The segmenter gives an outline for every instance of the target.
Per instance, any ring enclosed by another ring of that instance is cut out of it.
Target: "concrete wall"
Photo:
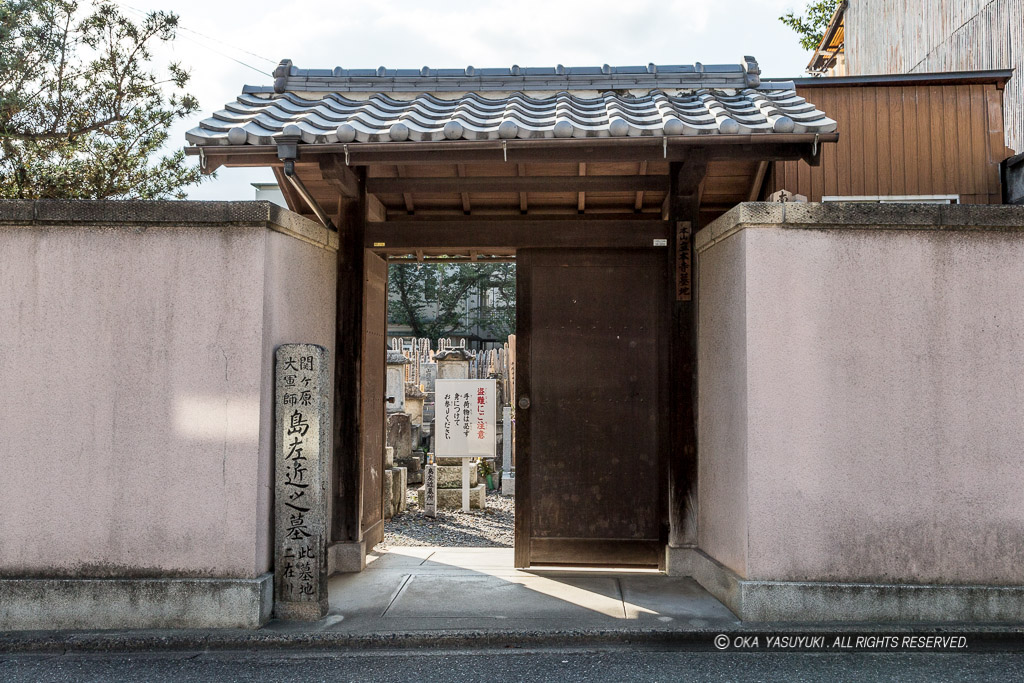
[[[1024,459],[1024,361],[1024,209],[1017,207],[750,204],[738,207],[698,233],[699,361],[699,542],[703,551],[744,578],[757,580],[929,584],[1024,585]]]
[[[272,349],[278,343],[300,341],[321,344],[334,351],[336,236],[318,225],[265,202],[0,202],[0,376],[6,397],[0,409],[0,577],[257,577],[270,570],[272,481]]]

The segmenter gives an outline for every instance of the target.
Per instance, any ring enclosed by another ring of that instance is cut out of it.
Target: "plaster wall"
[[[274,394],[274,352],[281,343],[309,343],[321,345],[328,349],[328,363],[335,362],[337,257],[336,250],[298,240],[289,235],[267,230],[264,290],[264,329],[262,357],[259,498],[258,511],[260,522],[273,530]],[[273,540],[269,532],[260,535],[257,550],[257,562],[269,571],[272,563]],[[355,345],[351,344],[341,349],[349,363],[354,360]],[[327,494],[327,520],[332,519],[333,495]],[[327,457],[328,481],[333,479],[333,457]],[[334,404],[334,383],[329,388],[329,406]],[[333,443],[328,436],[327,453],[333,453]]]
[[[746,235],[741,233],[714,249],[704,253],[698,261],[698,360],[699,376],[710,380],[701,386],[698,437],[700,446],[697,538],[700,547],[738,574],[745,575],[747,565],[747,483],[746,320],[746,276],[745,267]],[[714,457],[704,457],[705,452],[713,453]]]
[[[859,207],[743,205],[698,234],[701,322],[708,320],[708,309],[731,309],[745,320],[746,394],[734,392],[731,408],[721,404],[733,381],[721,370],[740,343],[714,345],[701,327],[699,528],[702,549],[746,579],[802,581],[1024,585],[1024,497],[1024,431],[1019,418],[1024,411],[1024,303],[1024,211],[1016,207]],[[746,498],[746,568],[741,572],[716,530],[734,525],[735,509],[704,504],[724,487]],[[746,407],[746,440],[724,438],[712,427],[721,411],[739,414]],[[746,295],[738,300],[708,272],[711,268],[742,273]],[[745,478],[734,463],[738,457],[746,462]],[[728,246],[741,239],[744,250]]]
[[[6,397],[0,411],[0,577],[257,577],[269,568],[271,443],[266,391],[272,377],[267,346],[296,335],[333,348],[332,324],[334,286],[328,244],[314,246],[317,226],[263,203],[121,202],[0,202],[0,376]],[[292,266],[302,262],[298,278]]]

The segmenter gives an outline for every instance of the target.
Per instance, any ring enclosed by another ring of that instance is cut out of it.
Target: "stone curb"
[[[613,629],[538,631],[526,630],[460,630],[376,633],[248,631],[223,630],[205,631],[19,632],[0,634],[0,654],[124,653],[189,651],[220,652],[273,648],[284,651],[338,648],[357,650],[392,649],[515,649],[602,646],[658,647],[676,650],[715,651],[714,637],[720,634],[753,636],[770,634],[793,635],[963,635],[969,638],[969,652],[981,653],[1002,652],[1024,653],[1024,626],[960,624],[894,626],[890,624],[834,625],[798,625],[736,624],[726,628],[699,628],[684,630],[648,629]],[[785,651],[822,651],[814,648],[793,648]],[[870,651],[885,652],[902,651],[879,649]]]

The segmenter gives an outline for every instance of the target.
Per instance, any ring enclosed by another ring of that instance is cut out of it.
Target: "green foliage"
[[[807,50],[816,50],[824,37],[824,33],[835,10],[841,4],[842,0],[817,0],[808,4],[805,16],[796,16],[792,10],[778,19],[800,35],[800,45]]]
[[[515,265],[511,263],[452,263],[448,264],[392,263],[389,267],[389,300],[388,315],[390,323],[410,326],[414,336],[433,340],[450,335],[454,332],[478,325],[491,332],[498,338],[504,338],[515,332],[515,300],[516,290]],[[481,307],[466,311],[466,297],[473,293],[481,295]]]
[[[173,40],[179,19],[173,13],[152,12],[138,24],[120,14],[114,5],[97,2],[82,10],[74,0],[0,0],[0,198],[143,199],[185,197],[183,187],[203,180],[197,166],[186,164],[183,151],[155,157],[167,139],[171,123],[198,111],[198,101],[182,91],[190,76],[178,63],[168,65],[166,77],[159,77],[150,70],[151,48],[156,42]]]

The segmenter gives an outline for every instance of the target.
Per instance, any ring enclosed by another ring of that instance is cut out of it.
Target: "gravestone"
[[[274,615],[280,619],[314,621],[323,618],[327,612],[326,498],[330,406],[328,401],[329,373],[327,349],[311,344],[284,344],[277,348],[275,368],[275,512]]]
[[[425,362],[420,364],[420,381],[426,394],[432,394],[435,389],[435,382],[437,378],[437,362],[431,362],[427,363]]]
[[[393,517],[395,509],[394,492],[394,488],[395,468],[383,470],[383,515],[385,520],[389,520]]]
[[[393,515],[396,515],[407,510],[407,468],[403,467],[396,467],[391,470],[393,474],[392,481],[393,493],[392,491],[392,499]]]
[[[411,420],[409,415],[404,413],[391,413],[387,418],[386,447],[393,447],[393,461],[399,464],[410,457],[412,449]]]
[[[427,394],[416,385],[408,382],[405,389],[405,411],[410,415],[411,421],[414,425],[420,425],[423,421],[423,405]]]
[[[420,380],[425,394],[422,419],[424,425],[432,424],[435,412],[435,401],[434,394],[437,375],[437,366],[436,362],[422,362],[420,365]]]
[[[470,375],[470,362],[473,358],[465,348],[460,347],[443,351],[435,355],[435,359],[437,367],[437,379],[469,379]]]
[[[385,409],[386,413],[399,413],[404,412],[405,396],[405,366],[411,362],[399,351],[388,350],[386,358],[386,386],[385,391],[386,397]]]

